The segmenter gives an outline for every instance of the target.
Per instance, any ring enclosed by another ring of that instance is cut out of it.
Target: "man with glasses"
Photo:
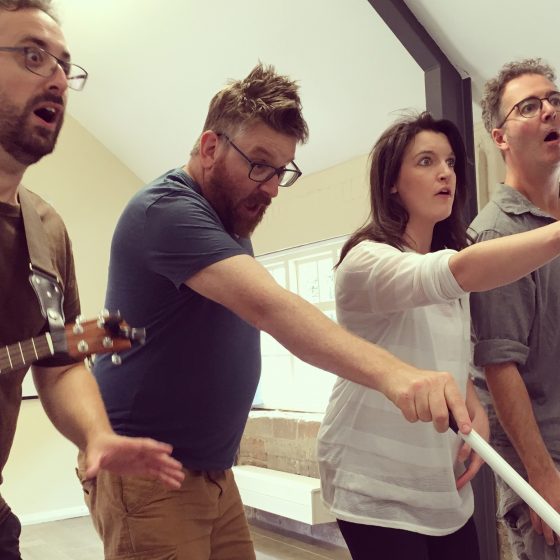
[[[58,278],[64,294],[63,312],[67,321],[73,321],[80,310],[71,246],[64,224],[52,207],[20,184],[27,167],[53,151],[63,120],[67,99],[67,87],[82,90],[88,73],[72,63],[61,31],[52,13],[49,0],[0,0],[0,310],[0,347],[15,344],[44,332],[48,326],[29,280],[29,246],[34,245]],[[151,440],[128,438],[115,434],[110,427],[95,380],[84,365],[62,355],[38,362],[32,367],[34,380],[44,408],[56,427],[84,452],[87,477],[94,477],[101,468],[109,468],[116,472],[158,477],[173,488],[179,485],[183,477],[180,463],[170,457],[171,447]],[[12,444],[21,403],[22,383],[27,366],[0,374],[0,472],[6,463]],[[20,522],[0,496],[0,559],[5,560],[20,559],[19,544]],[[37,229],[31,228],[27,217],[35,217]],[[41,468],[38,459],[35,468]]]
[[[231,470],[260,376],[260,329],[267,331],[297,356],[315,365],[383,392],[412,420],[433,421],[441,432],[447,430],[447,403],[465,432],[471,425],[456,386],[448,374],[415,370],[377,347],[349,334],[304,300],[279,286],[254,258],[249,237],[282,187],[291,187],[302,174],[294,161],[296,145],[307,140],[308,132],[295,82],[259,64],[244,79],[232,82],[213,97],[202,132],[186,165],[169,171],[135,195],[120,218],[112,241],[107,306],[116,306],[135,324],[147,325],[147,343],[126,353],[119,369],[103,355],[96,360],[94,369],[113,428],[123,435],[159,437],[175,446],[173,455],[184,464],[186,477],[180,491],[170,491],[143,479],[100,473],[87,499],[95,524],[104,541],[106,558],[172,558],[176,560],[249,560],[255,557],[245,516]]]
[[[485,372],[474,380],[483,398],[492,404],[489,410],[493,443],[499,451],[555,509],[560,510],[560,384],[558,374],[560,359],[560,260],[556,259],[518,282],[491,291],[471,294],[471,307],[475,338],[474,360]],[[560,98],[553,69],[537,58],[506,64],[497,77],[487,82],[482,103],[484,124],[504,158],[506,173],[504,184],[497,185],[490,202],[473,221],[470,233],[478,241],[534,229],[560,219],[559,185],[560,181]],[[560,558],[559,538],[497,477],[498,513],[505,521],[513,548],[519,558],[541,560]]]

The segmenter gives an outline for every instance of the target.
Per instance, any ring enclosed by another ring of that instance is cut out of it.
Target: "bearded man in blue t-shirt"
[[[88,504],[104,542],[106,558],[172,558],[180,560],[247,560],[255,557],[243,508],[231,470],[259,379],[260,365],[259,329],[268,332],[298,357],[316,366],[381,391],[396,404],[410,421],[433,421],[439,432],[448,429],[448,406],[464,432],[470,430],[470,421],[460,392],[449,374],[416,370],[377,347],[346,332],[305,301],[279,286],[253,256],[250,236],[281,187],[291,187],[302,173],[294,161],[296,145],[307,140],[309,130],[303,117],[296,83],[259,63],[244,80],[232,82],[213,97],[204,127],[187,164],[166,173],[135,195],[124,211],[115,231],[111,252],[107,307],[120,309],[131,323],[147,326],[147,343],[123,354],[118,370],[105,356],[96,361],[94,370],[115,432],[131,436],[150,436],[173,444],[173,456],[183,463],[186,478],[180,491],[169,491],[159,483],[145,479],[102,474],[95,480],[85,482]]]

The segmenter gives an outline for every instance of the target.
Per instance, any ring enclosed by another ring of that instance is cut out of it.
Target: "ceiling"
[[[425,108],[423,73],[366,0],[134,0],[56,0],[55,4],[74,61],[87,69],[91,76],[84,92],[72,92],[68,111],[141,179],[147,182],[171,167],[184,163],[202,127],[211,96],[229,80],[244,77],[259,60],[300,81],[304,113],[311,131],[309,143],[298,150],[297,161],[305,173],[312,173],[368,152],[377,135],[404,110]],[[471,0],[462,3],[445,0],[407,0],[407,4],[454,64],[473,78],[473,98],[478,99],[484,80],[495,74],[503,62],[514,58],[548,54],[557,34],[558,0],[536,0],[533,23],[523,16],[528,4],[519,0]],[[560,68],[560,53],[547,59]]]

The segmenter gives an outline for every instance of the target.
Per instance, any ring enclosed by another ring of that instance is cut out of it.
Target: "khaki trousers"
[[[186,477],[180,490],[169,490],[156,480],[114,475],[106,471],[101,471],[95,480],[83,481],[83,470],[77,469],[82,484],[86,503],[90,511],[96,529],[103,541],[106,560],[255,560],[255,553],[239,493],[231,469],[223,471],[185,471]]]

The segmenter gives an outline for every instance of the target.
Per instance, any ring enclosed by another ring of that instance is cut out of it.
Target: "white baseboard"
[[[254,508],[311,525],[336,521],[321,500],[319,479],[248,465],[239,465],[232,468],[244,504]]]
[[[30,525],[54,521],[90,515],[86,505],[56,510],[47,511],[31,514],[18,515],[19,518],[22,525]]]

